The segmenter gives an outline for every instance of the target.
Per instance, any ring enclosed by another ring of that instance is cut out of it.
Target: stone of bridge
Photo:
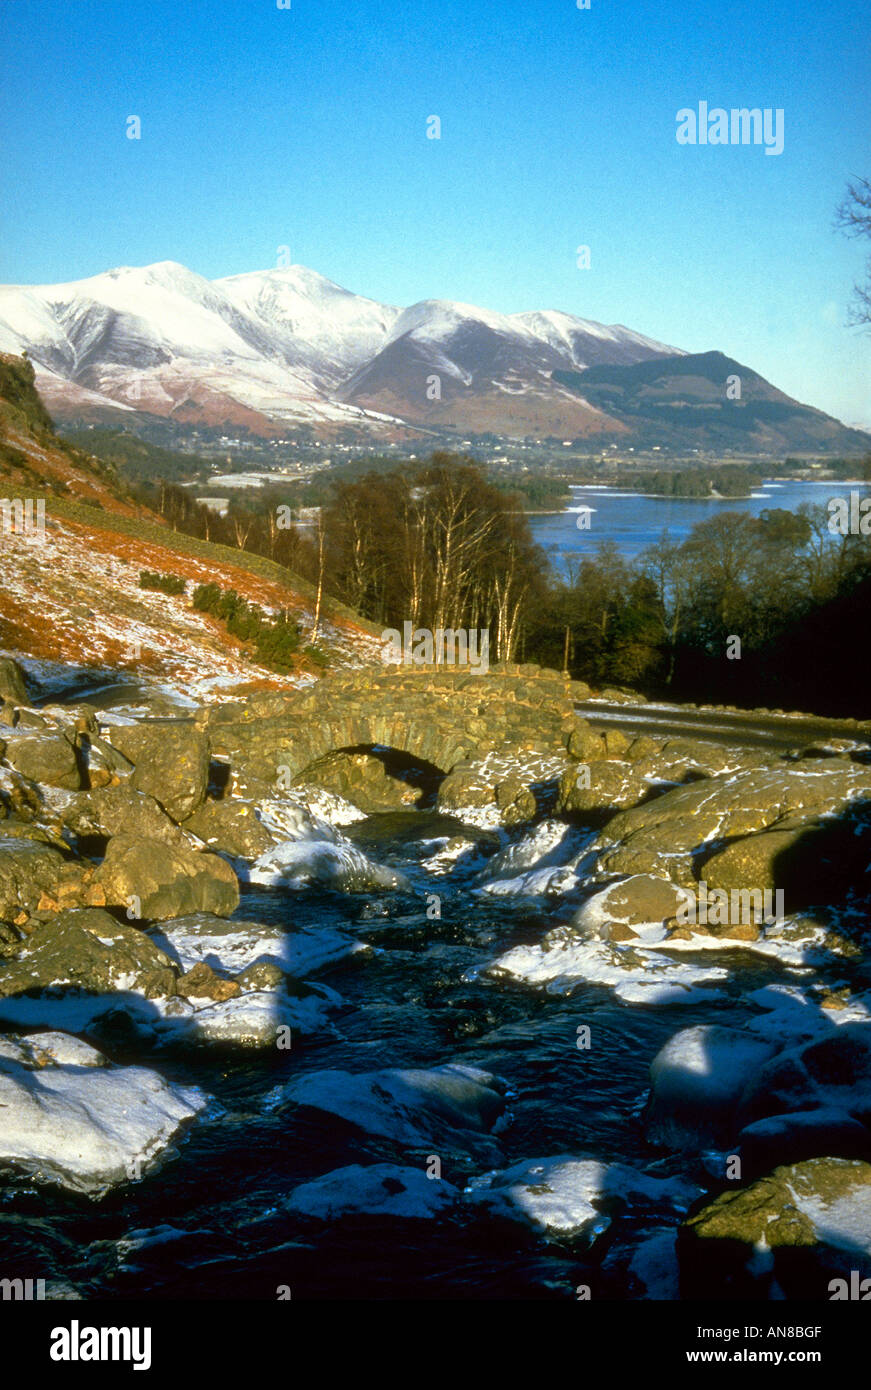
[[[266,692],[199,711],[198,721],[208,728],[213,753],[226,755],[249,775],[268,783],[289,783],[321,758],[343,749],[377,745],[404,752],[447,773],[456,766],[501,749],[564,752],[571,733],[585,723],[574,716],[574,701],[589,696],[589,688],[554,671],[526,665],[491,667],[487,673],[475,673],[464,667],[376,667],[329,674],[313,685],[296,691]]]

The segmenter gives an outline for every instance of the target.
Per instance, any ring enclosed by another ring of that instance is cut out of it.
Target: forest
[[[555,574],[531,535],[521,496],[495,485],[473,460],[440,452],[423,464],[334,483],[322,508],[293,514],[281,486],[252,491],[223,518],[207,511],[183,488],[163,482],[149,494],[150,503],[178,530],[266,555],[384,627],[489,629],[491,661],[524,661],[561,669],[598,687],[613,685],[635,688],[649,697],[798,709],[833,715],[871,716],[865,658],[871,579],[871,538],[856,534],[832,535],[825,506],[766,510],[758,517],[724,510],[697,525],[680,545],[665,534],[633,563],[624,559],[613,545],[603,544],[564,578]]]

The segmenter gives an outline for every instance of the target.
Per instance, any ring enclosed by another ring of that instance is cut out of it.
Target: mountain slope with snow
[[[477,410],[488,428],[514,433],[546,425],[553,397],[561,414],[590,415],[575,397],[550,383],[551,372],[595,363],[632,362],[673,350],[621,328],[609,328],[553,312],[507,315],[446,300],[427,300],[404,310],[354,294],[302,265],[208,280],[173,261],[142,267],[121,267],[70,284],[0,287],[0,350],[31,355],[47,405],[60,420],[108,419],[117,424],[139,411],[184,422],[277,436],[293,423],[326,435],[345,429],[389,437],[404,421],[418,424],[440,419],[425,400],[426,376],[443,372],[472,424]],[[518,422],[516,396],[528,392],[534,400],[534,419]]]
[[[683,351],[620,325],[605,325],[555,310],[508,314],[445,299],[426,299],[404,309],[354,294],[307,267],[296,265],[208,280],[174,261],[139,268],[121,267],[76,282],[36,286],[0,286],[0,351],[28,354],[35,365],[38,388],[55,418],[65,423],[106,422],[134,429],[157,416],[190,427],[277,439],[296,428],[325,440],[340,439],[360,444],[415,440],[420,431],[517,437],[639,437],[639,404],[618,390],[604,390],[594,373],[684,359]],[[818,447],[837,449],[843,428],[821,415]],[[669,440],[678,442],[683,416],[670,424]],[[705,446],[704,427],[694,430],[691,444]],[[678,393],[673,408],[689,404]]]

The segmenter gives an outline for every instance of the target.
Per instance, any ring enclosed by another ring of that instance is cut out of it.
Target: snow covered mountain
[[[633,363],[680,351],[618,326],[608,327],[554,311],[505,315],[452,301],[426,300],[404,310],[355,295],[302,265],[208,280],[173,261],[138,268],[122,267],[77,282],[37,286],[0,286],[0,351],[29,354],[36,368],[38,386],[52,413],[61,420],[100,419],[118,423],[138,412],[274,437],[296,423],[326,437],[348,430],[395,438],[417,425],[489,430],[507,434],[583,432],[625,428],[552,380],[553,370]]]

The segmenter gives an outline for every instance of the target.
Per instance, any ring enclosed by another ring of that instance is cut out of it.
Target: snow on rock
[[[595,1236],[610,1225],[609,1213],[616,1206],[653,1209],[664,1208],[686,1211],[698,1192],[697,1188],[681,1179],[658,1179],[621,1164],[608,1164],[596,1160],[571,1158],[563,1156],[523,1160],[508,1168],[473,1179],[466,1190],[467,1200],[486,1208],[491,1214],[555,1236]]]
[[[741,1030],[710,1024],[683,1029],[664,1045],[651,1064],[651,1090],[646,1119],[646,1132],[649,1142],[672,1149],[685,1148],[701,1149],[708,1143],[729,1142],[737,1109],[749,1077],[776,1053],[777,1045]]]
[[[660,1004],[693,1004],[717,995],[705,985],[719,984],[728,978],[728,970],[718,965],[699,965],[673,960],[652,950],[645,950],[643,939],[626,942],[610,942],[579,938],[573,927],[560,927],[547,934],[541,944],[516,946],[488,966],[487,973],[496,976],[504,974],[533,985],[545,986],[550,994],[569,994],[583,983],[600,984],[611,988],[624,1003]]]
[[[348,1216],[368,1215],[412,1219],[423,1219],[443,1215],[455,1205],[460,1195],[458,1189],[444,1179],[430,1179],[422,1169],[388,1163],[367,1166],[352,1165],[336,1170],[296,1188],[284,1204],[286,1211],[324,1221],[332,1221]]]
[[[278,886],[294,889],[302,889],[313,883],[342,892],[363,892],[381,889],[406,891],[410,885],[404,875],[374,861],[348,842],[338,844],[328,841],[304,840],[297,842],[285,842],[268,851],[255,862],[250,871],[250,882],[265,886]]]
[[[0,1057],[0,1105],[4,1111],[0,1137],[0,1160],[26,1172],[33,1179],[98,1196],[153,1166],[186,1124],[207,1106],[207,1097],[198,1088],[173,1085],[145,1068],[111,1065],[74,1040],[66,1045],[53,1032],[40,1052],[38,1035],[17,1046],[6,1038]]]
[[[491,1132],[505,1112],[504,1084],[489,1073],[459,1064],[449,1064],[431,1069],[387,1070],[358,1074],[335,1070],[312,1072],[294,1079],[281,1089],[280,1098],[339,1117],[373,1135],[412,1146],[434,1141],[439,1135],[482,1135]]]
[[[357,953],[371,954],[371,947],[332,927],[286,929],[279,925],[220,918],[208,913],[198,913],[173,920],[150,932],[153,942],[186,971],[201,961],[219,973],[236,974],[253,965],[265,963],[274,965],[297,980]]]

